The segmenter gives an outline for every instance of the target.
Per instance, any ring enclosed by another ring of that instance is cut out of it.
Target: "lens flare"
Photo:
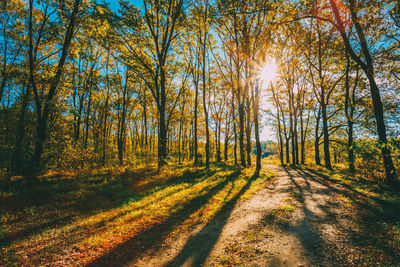
[[[276,63],[275,60],[271,60],[271,61],[265,63],[260,72],[260,79],[266,84],[267,84],[272,81],[275,80],[277,73],[278,68]]]

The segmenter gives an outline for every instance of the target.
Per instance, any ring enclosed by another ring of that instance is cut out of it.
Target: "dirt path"
[[[209,222],[188,233],[181,234],[177,240],[166,242],[161,249],[143,257],[138,261],[127,264],[131,266],[216,266],[220,264],[226,265],[265,266],[337,266],[346,265],[346,261],[339,251],[338,243],[340,245],[338,216],[340,209],[337,199],[337,192],[342,189],[337,185],[324,182],[320,177],[301,170],[285,169],[281,167],[267,165],[263,167],[272,169],[279,173],[278,178],[267,188],[258,192],[254,197],[217,216]]]

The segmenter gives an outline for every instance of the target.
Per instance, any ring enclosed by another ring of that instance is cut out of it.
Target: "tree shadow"
[[[302,196],[299,201],[304,214],[304,218],[294,225],[283,228],[283,230],[295,235],[300,241],[307,252],[315,257],[345,265],[354,264],[349,262],[342,253],[336,253],[340,251],[338,244],[326,241],[318,227],[325,223],[335,225],[340,233],[345,233],[349,238],[348,243],[359,249],[366,249],[373,247],[383,252],[396,262],[400,262],[400,256],[393,248],[389,246],[387,240],[383,241],[378,235],[376,227],[377,221],[392,220],[399,217],[399,213],[393,214],[393,210],[389,209],[390,215],[382,208],[373,206],[365,200],[364,194],[361,193],[348,186],[343,186],[335,180],[299,169],[291,169],[296,172],[296,176],[300,177],[306,182],[306,186],[302,186],[290,171],[287,167],[285,170],[295,188]],[[312,194],[330,195],[339,194],[347,197],[358,207],[368,211],[349,215],[343,214],[340,209],[336,209],[339,203],[326,199],[325,204],[320,203],[318,207],[324,214],[316,214],[307,208],[305,198],[312,199]],[[327,188],[321,189],[309,188],[310,180]],[[349,227],[348,222],[355,221],[365,225],[363,227],[355,228]],[[385,205],[386,201],[381,201],[380,204]]]
[[[181,251],[175,258],[166,265],[167,267],[181,266],[190,260],[191,266],[202,266],[206,260],[215,244],[218,240],[223,229],[230,215],[241,196],[248,190],[251,185],[258,177],[258,173],[255,173],[235,196],[226,203],[218,212],[204,227],[200,232],[195,235],[190,237]]]
[[[344,225],[339,223],[340,230],[347,233],[353,245],[357,246],[358,248],[365,249],[372,247],[382,252],[398,264],[400,263],[400,258],[399,249],[395,249],[389,245],[393,240],[387,233],[387,231],[382,231],[381,224],[392,223],[398,223],[400,220],[400,205],[397,203],[376,197],[372,198],[376,201],[372,202],[370,197],[356,190],[349,185],[346,184],[342,185],[342,182],[332,179],[328,176],[321,176],[313,172],[309,173],[302,171],[303,176],[307,177],[326,186],[336,193],[340,194],[347,197],[352,201],[352,205],[356,206],[361,211],[347,216],[347,219],[351,220],[357,223],[358,225],[357,229],[352,229]],[[331,206],[323,207],[327,213],[328,213],[333,210]],[[331,212],[331,218],[340,215],[332,212]],[[337,186],[332,186],[333,184]]]
[[[336,245],[325,240],[321,232],[315,224],[325,222],[323,221],[328,221],[337,223],[336,218],[331,214],[324,212],[326,215],[319,215],[315,213],[307,207],[306,199],[317,201],[313,196],[315,189],[311,187],[309,179],[311,178],[305,175],[299,175],[303,178],[305,185],[301,185],[300,183],[289,170],[296,170],[284,167],[285,171],[289,177],[290,181],[295,187],[300,196],[296,199],[300,203],[300,207],[304,216],[301,220],[295,223],[288,223],[280,225],[282,231],[286,232],[296,237],[307,252],[307,256],[312,263],[313,264],[324,266],[323,259],[329,259],[328,262],[339,262],[345,266],[347,262],[337,252]]]
[[[123,265],[134,260],[144,252],[151,248],[155,249],[159,248],[167,235],[178,225],[190,217],[194,213],[207,203],[209,199],[216,195],[221,190],[230,182],[236,179],[240,174],[240,170],[236,170],[222,181],[216,185],[206,190],[205,188],[205,193],[183,204],[183,208],[174,213],[164,221],[155,225],[150,228],[139,233],[139,234],[114,248],[110,251],[96,259],[87,266],[104,266],[108,265],[119,266]]]
[[[46,207],[47,212],[45,216],[37,214],[38,219],[28,223],[22,218],[17,217],[13,219],[8,220],[6,224],[15,224],[20,223],[25,225],[22,227],[18,227],[16,231],[12,231],[8,233],[4,230],[4,236],[0,240],[7,240],[7,244],[31,236],[29,235],[38,234],[50,228],[59,228],[74,221],[76,216],[82,216],[89,217],[108,210],[120,207],[126,203],[134,201],[139,201],[143,198],[151,195],[168,187],[186,183],[189,187],[210,177],[216,173],[215,169],[211,170],[197,169],[193,171],[185,171],[180,175],[176,175],[160,181],[154,180],[139,191],[136,191],[135,184],[138,180],[147,175],[151,175],[152,170],[144,169],[137,172],[125,172],[111,179],[106,176],[107,174],[95,175],[90,177],[76,178],[69,180],[59,180],[53,179],[46,183],[42,183],[31,189],[14,188],[16,195],[8,199],[1,199],[2,208],[8,210],[19,211],[18,214],[25,214],[29,208]],[[132,210],[129,210],[99,223],[95,225],[100,226],[105,223],[119,218]],[[79,198],[75,198],[75,194],[81,187],[84,182],[84,189]],[[71,236],[78,235],[82,229],[71,229]],[[26,195],[22,195],[26,190],[30,191]],[[153,204],[150,201],[146,206]],[[80,239],[79,235],[75,238]],[[170,194],[174,193],[172,190]]]
[[[321,174],[315,171],[299,169],[296,169],[299,174],[306,177],[327,187],[336,193],[341,194],[349,198],[353,202],[360,207],[366,210],[368,210],[382,219],[387,220],[393,222],[398,222],[400,219],[400,204],[394,201],[389,201],[378,197],[367,195],[361,192],[356,190],[350,185],[338,180],[332,178],[326,175]]]

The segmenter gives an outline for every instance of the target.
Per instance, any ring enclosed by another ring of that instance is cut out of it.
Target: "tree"
[[[375,118],[377,131],[381,148],[386,175],[386,181],[390,184],[394,185],[397,184],[396,173],[388,144],[385,121],[384,118],[384,111],[380,91],[375,79],[375,71],[373,59],[362,24],[357,11],[361,8],[361,5],[353,0],[349,0],[348,5],[344,5],[343,2],[335,0],[329,0],[330,7],[333,14],[333,18],[328,18],[316,16],[318,19],[330,22],[339,33],[341,37],[346,50],[354,61],[362,68],[369,82],[370,88],[370,92],[373,104]],[[357,54],[350,39],[350,34],[347,30],[350,22],[354,27],[356,32],[355,36],[361,48],[361,55]],[[345,19],[341,14],[348,15]]]
[[[29,18],[28,25],[29,47],[28,51],[29,63],[29,86],[32,90],[34,94],[34,98],[36,106],[37,122],[35,149],[31,163],[31,171],[26,174],[29,182],[34,182],[41,169],[41,159],[47,135],[47,125],[50,113],[54,106],[54,99],[56,95],[58,86],[62,77],[64,66],[67,59],[71,42],[74,36],[81,2],[80,0],[75,0],[71,8],[71,12],[67,16],[67,23],[63,42],[61,48],[61,54],[52,77],[48,81],[49,90],[42,100],[36,81],[37,75],[38,51],[40,46],[46,25],[50,17],[54,11],[48,11],[49,6],[46,7],[39,27],[37,30],[37,36],[35,39],[34,32],[33,21],[34,7],[33,0],[29,0]]]

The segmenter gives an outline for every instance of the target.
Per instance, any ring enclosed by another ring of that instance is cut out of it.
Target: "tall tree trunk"
[[[181,138],[182,132],[184,116],[185,102],[185,100],[183,100],[182,108],[181,113],[181,117],[179,126],[178,141],[178,163],[181,164],[181,142],[182,136]]]
[[[321,165],[320,157],[319,142],[320,139],[319,134],[319,127],[321,116],[321,109],[319,106],[318,110],[318,114],[316,119],[315,134],[314,142],[315,160],[315,164],[317,165]]]
[[[217,147],[216,151],[217,155],[217,161],[220,162],[221,160],[221,125],[220,118],[217,120],[219,120],[217,126]]]
[[[198,163],[198,134],[197,136],[198,131],[197,127],[198,117],[198,82],[196,82],[195,85],[195,93],[194,112],[194,134],[193,132],[194,138],[194,142],[193,146],[194,154],[194,165],[197,165]]]
[[[236,123],[234,123],[234,159],[235,165],[238,165],[237,147],[237,136]]]
[[[386,179],[388,183],[393,185],[397,183],[396,177],[396,173],[393,162],[391,156],[391,152],[388,146],[384,116],[383,105],[381,99],[379,90],[377,86],[374,77],[370,74],[366,74],[370,84],[370,89],[373,102],[375,118],[376,119],[377,129],[379,140],[381,144],[381,148],[383,160],[384,165],[386,174]]]
[[[247,166],[251,166],[251,153],[252,149],[251,144],[251,108],[250,99],[248,95],[248,90],[247,88],[246,103],[246,146]]]
[[[261,169],[261,157],[262,151],[260,139],[259,130],[258,112],[259,108],[259,86],[258,81],[256,81],[255,88],[255,93],[252,89],[253,105],[253,111],[254,127],[256,143],[256,154],[257,152],[256,159],[256,170],[258,173]]]
[[[158,169],[166,164],[167,152],[167,138],[166,115],[166,82],[165,78],[164,64],[161,64],[160,71],[160,94],[159,117],[159,125],[158,148]]]
[[[286,164],[290,165],[290,144],[289,142],[290,138],[286,137],[285,136],[286,144]]]
[[[106,67],[106,82],[107,92],[104,109],[104,113],[102,137],[102,158],[101,162],[102,166],[104,166],[106,162],[107,139],[107,124],[108,118],[109,104],[111,92],[110,93],[110,88],[109,69],[109,63],[110,51],[108,51]]]
[[[26,159],[22,157],[22,147],[24,143],[25,137],[25,117],[27,106],[28,105],[31,92],[31,90],[29,86],[24,85],[23,88],[25,88],[25,93],[24,91],[23,96],[21,108],[19,115],[17,127],[16,140],[14,152],[14,156],[13,173],[18,174],[24,174],[25,162]]]
[[[272,84],[271,82],[271,90],[273,94],[273,98],[276,106],[277,117],[278,127],[278,139],[280,150],[280,160],[282,165],[284,165],[283,145],[283,141],[281,124],[280,113],[280,105],[279,100]]]
[[[228,112],[225,112],[225,131],[224,148],[224,161],[227,161],[228,159],[228,153],[229,135],[229,130],[230,132],[229,123],[229,119]]]
[[[328,123],[327,112],[327,108],[325,104],[325,103],[321,105],[322,120],[323,126],[323,135],[324,141],[323,139],[324,149],[324,155],[325,167],[328,169],[332,169],[331,161],[330,156],[329,134]]]
[[[295,148],[295,152],[294,150],[295,156],[295,164],[298,165],[299,163],[299,158],[298,141],[298,131],[297,129],[298,125],[297,121],[297,117],[295,114],[294,123],[294,136],[295,144],[294,142]]]
[[[305,145],[303,140],[305,139],[304,136],[304,131],[303,110],[301,110],[300,113],[300,136],[301,140],[300,149],[300,158],[301,156],[300,163],[303,165],[305,162],[305,158],[304,160],[305,154],[304,148],[305,149],[304,145]]]
[[[148,150],[148,135],[147,110],[147,100],[146,91],[144,86],[142,86],[143,88],[143,111],[144,129],[144,146],[146,153]]]
[[[233,86],[231,89],[231,99],[232,117],[233,130],[234,138],[234,162],[236,166],[238,164],[237,151],[237,137],[236,122],[234,98],[235,95],[234,88]]]
[[[278,110],[277,121],[278,119],[278,138],[280,150],[280,156],[279,154],[280,158],[281,164],[284,165],[283,150],[283,142],[281,126],[279,112]]]
[[[294,165],[296,164],[295,149],[295,138],[293,122],[293,116],[292,112],[290,112],[289,121],[289,126],[291,139],[292,153],[292,165]]]
[[[355,101],[355,92],[358,80],[358,67],[357,70],[357,74],[355,83],[352,94],[350,92],[350,79],[349,75],[350,71],[350,59],[348,53],[346,53],[347,64],[346,68],[345,85],[345,113],[348,127],[347,131],[348,135],[348,143],[347,143],[349,171],[350,173],[354,173],[355,169],[354,161],[353,134],[353,117]]]
[[[205,118],[206,141],[205,147],[206,159],[206,168],[209,168],[210,160],[210,135],[209,131],[208,112],[206,98],[206,83],[205,64],[205,52],[204,50],[203,59],[203,68],[202,72],[203,82],[203,106]],[[205,45],[204,43],[204,47],[205,49]]]
[[[89,128],[89,121],[91,109],[92,94],[92,90],[90,90],[89,93],[88,99],[88,103],[86,112],[85,125],[85,131],[84,148],[86,149],[88,144]]]
[[[302,125],[301,129],[302,133],[301,140],[301,164],[305,164],[306,159],[305,152],[305,147],[306,139],[308,131],[310,117],[310,113],[308,111],[306,122],[305,129],[303,124],[304,122],[302,118],[301,126]]]
[[[127,68],[125,79],[125,83],[124,87],[123,94],[122,112],[120,120],[119,134],[117,139],[118,152],[118,156],[120,165],[124,164],[123,163],[125,143],[126,121],[126,117],[128,97],[128,82],[129,72]]]
[[[228,145],[229,143],[228,138],[229,137],[225,136],[224,149],[224,161],[228,161]]]
[[[245,153],[244,142],[244,126],[245,128],[244,121],[245,113],[244,108],[244,104],[241,96],[242,94],[241,90],[237,90],[240,92],[238,92],[239,98],[238,97],[239,114],[239,144],[241,167],[246,167]]]

